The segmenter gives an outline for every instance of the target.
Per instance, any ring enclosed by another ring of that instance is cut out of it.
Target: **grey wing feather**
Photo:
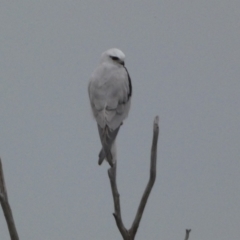
[[[130,89],[128,75],[127,71],[123,68],[111,71],[108,71],[108,74],[102,74],[105,72],[103,68],[98,68],[93,74],[90,80],[89,85],[89,95],[93,114],[95,118],[99,125],[103,128],[107,125],[112,130],[113,130],[120,126],[123,121],[127,116],[130,108],[130,104],[129,93]]]
[[[105,158],[109,163],[112,167],[112,156],[111,152],[112,146],[115,140],[117,135],[120,128],[120,126],[116,129],[113,131],[109,131],[111,130],[107,127],[103,129],[98,125],[99,134],[102,144],[103,148],[101,150],[99,154],[99,159],[98,163],[100,166]]]

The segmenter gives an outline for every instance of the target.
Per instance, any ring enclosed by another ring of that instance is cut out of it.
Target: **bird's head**
[[[120,50],[116,48],[112,48],[102,53],[101,60],[101,62],[111,62],[111,63],[124,66],[125,62],[124,63],[125,59],[125,54]]]

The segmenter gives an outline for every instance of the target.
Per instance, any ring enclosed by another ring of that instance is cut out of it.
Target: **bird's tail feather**
[[[100,166],[105,158],[109,162],[110,166],[113,166],[113,159],[113,155],[115,155],[115,140],[119,130],[120,126],[116,129],[113,131],[110,130],[108,126],[104,127],[106,128],[101,128],[98,124],[98,128],[101,141],[102,145],[102,148],[99,154],[99,158],[98,163]],[[114,157],[115,159],[115,156]]]

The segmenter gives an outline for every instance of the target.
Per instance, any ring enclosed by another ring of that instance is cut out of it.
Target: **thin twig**
[[[150,176],[149,181],[144,192],[141,200],[134,220],[132,226],[129,230],[126,229],[122,221],[121,215],[120,200],[120,196],[117,189],[116,178],[116,162],[113,167],[108,170],[108,173],[111,185],[112,192],[114,204],[114,208],[115,212],[113,214],[114,217],[119,230],[124,240],[134,240],[140,221],[142,217],[143,213],[145,207],[152,188],[154,184],[156,177],[156,171],[157,149],[157,144],[159,131],[159,127],[158,124],[159,120],[158,116],[156,116],[154,121],[153,132],[153,139],[152,144],[151,155]]]
[[[186,231],[185,240],[188,240],[189,238],[189,234],[190,236],[191,229],[186,229]]]
[[[2,165],[1,158],[0,161],[0,200],[1,204],[4,214],[7,224],[11,240],[19,240],[18,234],[16,229],[12,213],[10,205],[8,201],[7,191],[5,182],[4,177]]]

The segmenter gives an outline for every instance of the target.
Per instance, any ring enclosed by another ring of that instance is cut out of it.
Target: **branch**
[[[115,212],[113,214],[114,217],[119,230],[122,235],[124,240],[133,240],[135,237],[141,219],[143,214],[144,209],[153,186],[156,178],[156,171],[157,149],[157,144],[159,131],[159,127],[158,124],[159,120],[158,116],[156,116],[154,121],[153,132],[153,137],[151,153],[150,175],[149,181],[144,192],[141,200],[134,220],[132,226],[129,230],[126,229],[122,221],[121,215],[120,202],[120,196],[117,189],[116,178],[116,162],[113,167],[108,170],[108,173],[111,185],[112,192],[114,204],[114,208]]]
[[[19,240],[13,217],[10,205],[8,201],[7,191],[5,183],[3,171],[1,159],[0,160],[0,200],[1,204],[4,214],[7,224],[11,240]]]
[[[186,231],[185,240],[188,240],[189,238],[189,234],[190,236],[191,229],[186,229]]]
[[[135,217],[134,221],[130,230],[133,234],[134,235],[135,235],[139,226],[140,221],[142,217],[143,212],[149,196],[152,188],[154,184],[156,177],[156,170],[157,150],[157,143],[158,139],[159,129],[158,125],[159,119],[158,117],[155,117],[153,129],[153,137],[151,153],[151,159],[150,172],[150,176],[149,181],[144,192],[138,208],[137,213]]]
[[[114,217],[118,228],[124,240],[126,239],[129,240],[131,239],[127,229],[125,227],[122,221],[121,213],[120,200],[120,196],[118,192],[116,181],[116,160],[113,166],[113,167],[108,170],[108,173],[110,181],[112,192],[114,204],[114,210],[115,210],[113,214]]]

